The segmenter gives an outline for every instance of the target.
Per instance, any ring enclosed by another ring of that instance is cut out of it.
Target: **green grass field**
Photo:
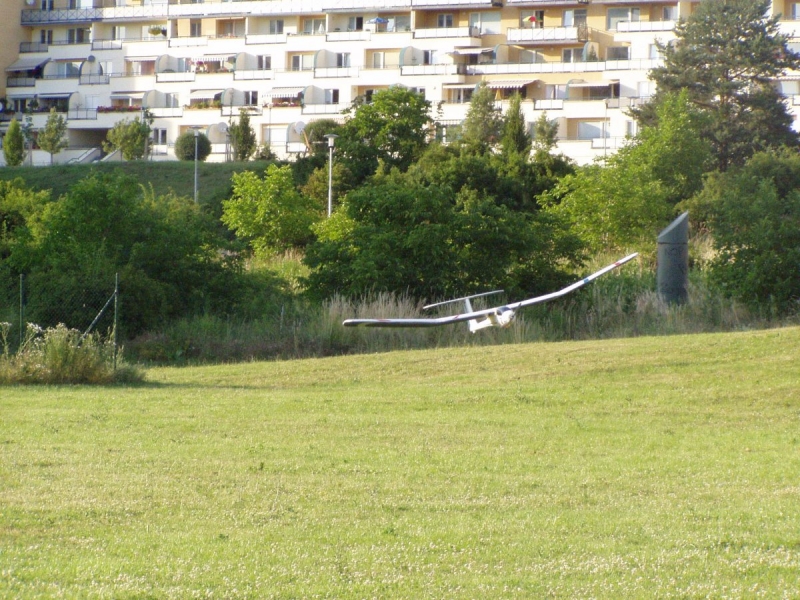
[[[5,387],[0,392],[0,598],[513,598],[798,597],[800,580],[800,327],[767,331],[402,352],[310,360],[149,370],[149,384],[138,387]]]

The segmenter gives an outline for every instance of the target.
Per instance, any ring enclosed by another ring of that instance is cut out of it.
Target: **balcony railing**
[[[243,109],[250,115],[262,115],[262,107],[257,105],[223,105],[221,108],[221,115],[231,117],[239,116],[241,110]]]
[[[6,86],[9,88],[27,87],[31,87],[35,86],[36,78],[30,77],[26,77],[12,76],[7,78]]]
[[[79,84],[84,85],[103,85],[109,83],[110,77],[108,74],[90,74],[88,75],[81,75],[79,79]]]
[[[540,43],[579,42],[579,27],[546,27],[544,28],[527,28],[519,29],[509,28],[507,31],[507,39],[509,43],[520,43],[524,42],[533,43]]]
[[[242,70],[238,69],[234,71],[234,80],[265,80],[273,78],[273,72],[271,69],[267,70],[263,69],[255,70]]]
[[[26,53],[47,52],[49,47],[47,43],[39,42],[20,42],[20,53]]]
[[[67,118],[73,120],[96,120],[98,112],[97,109],[88,109],[70,108],[67,114]]]
[[[161,72],[156,74],[156,81],[160,83],[179,82],[188,82],[195,81],[196,77],[194,72]]]
[[[417,75],[463,75],[467,73],[467,66],[459,64],[435,64],[433,65],[406,65],[400,67],[402,76]]]
[[[321,78],[355,77],[357,77],[359,73],[359,67],[319,67],[314,69],[314,76]]]
[[[476,27],[446,27],[444,28],[428,28],[416,29],[414,32],[414,39],[438,39],[445,38],[468,37],[480,38],[480,30]]]
[[[341,112],[343,107],[338,103],[321,103],[317,104],[305,104],[302,109],[302,114],[337,114]]]
[[[624,21],[618,23],[616,28],[617,32],[655,32],[672,31],[675,27],[675,21]]]

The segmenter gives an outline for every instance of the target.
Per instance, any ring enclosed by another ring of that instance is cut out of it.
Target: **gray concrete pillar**
[[[683,304],[688,298],[688,212],[684,212],[659,234],[658,239],[657,264],[657,286],[659,297],[670,304]]]

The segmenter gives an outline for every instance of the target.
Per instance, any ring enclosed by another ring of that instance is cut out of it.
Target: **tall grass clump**
[[[131,383],[143,380],[141,372],[132,366],[119,364],[120,356],[115,357],[113,341],[97,334],[83,335],[78,331],[61,324],[55,327],[44,329],[34,324],[28,323],[21,345],[15,353],[10,352],[9,334],[11,323],[0,323],[0,340],[3,350],[0,360],[0,384],[96,384]]]

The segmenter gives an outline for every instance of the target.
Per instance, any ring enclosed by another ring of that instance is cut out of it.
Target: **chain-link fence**
[[[11,351],[15,350],[23,341],[29,323],[45,329],[61,324],[86,334],[97,332],[112,339],[116,356],[117,346],[116,334],[119,320],[119,279],[116,275],[113,280],[64,281],[53,277],[19,275],[19,277],[3,277],[0,283],[0,321],[10,324],[7,342]]]

